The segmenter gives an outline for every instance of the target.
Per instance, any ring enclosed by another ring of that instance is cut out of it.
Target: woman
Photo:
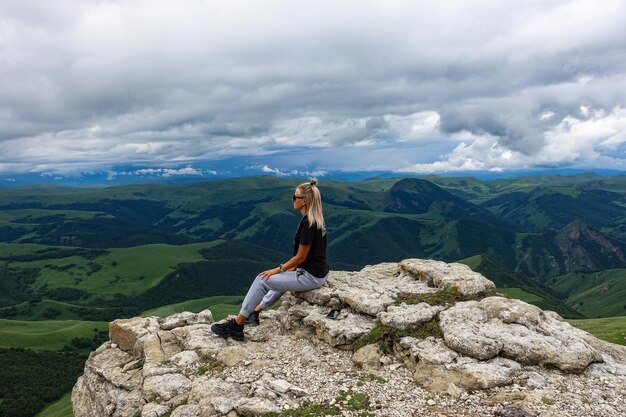
[[[259,324],[259,313],[273,304],[287,291],[306,291],[321,287],[325,282],[329,272],[329,268],[326,255],[327,239],[322,209],[321,195],[317,187],[317,180],[312,178],[309,182],[299,185],[295,190],[293,197],[293,208],[301,213],[302,217],[294,238],[294,256],[286,262],[275,268],[261,272],[255,279],[244,300],[240,312],[237,317],[224,323],[214,324],[210,327],[214,333],[224,338],[231,337],[236,340],[244,340],[244,323]]]

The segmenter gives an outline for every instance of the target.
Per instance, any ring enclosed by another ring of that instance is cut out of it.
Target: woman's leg
[[[273,305],[284,293],[284,292],[277,291],[273,290],[270,290],[264,297],[263,299],[255,309],[255,311],[261,311],[265,310]]]
[[[294,271],[288,271],[270,276],[269,278],[265,280],[257,276],[249,290],[242,304],[240,315],[247,318],[263,300],[267,294],[269,300],[275,302],[285,291],[307,291],[318,288],[324,284],[326,277],[322,278],[316,278],[301,268]],[[269,291],[273,292],[270,299]],[[267,307],[272,304],[266,304]]]

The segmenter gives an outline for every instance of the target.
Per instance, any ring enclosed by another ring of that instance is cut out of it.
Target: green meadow
[[[566,302],[589,318],[600,317],[618,316],[626,311],[626,269],[620,268],[594,272],[573,272],[554,279],[553,288],[567,295]]]
[[[108,328],[108,323],[104,322],[92,322],[68,320],[28,321],[0,319],[0,348],[21,348],[35,350],[43,350],[56,351],[60,350],[75,337],[90,337],[94,332],[94,328],[105,332]]]
[[[620,317],[601,318],[591,319],[571,320],[567,320],[572,325],[590,333],[598,338],[609,342],[626,346],[626,316],[622,316]]]
[[[71,401],[71,392],[67,393],[61,398],[55,402],[50,404],[34,417],[73,417],[73,413]]]
[[[545,299],[536,294],[528,292],[523,289],[519,288],[498,288],[497,291],[505,295],[510,298],[514,298],[530,303],[539,302]]]
[[[116,294],[137,295],[158,284],[169,273],[175,270],[180,263],[201,261],[203,258],[199,251],[219,245],[220,241],[184,245],[152,244],[126,248],[111,248],[92,259],[79,255],[55,258],[42,256],[41,259],[23,261],[15,260],[8,261],[8,266],[15,269],[38,269],[39,273],[35,282],[32,286],[33,290],[64,288],[74,288],[89,293],[88,299],[110,299]],[[0,252],[5,257],[18,256],[48,249],[48,246],[35,245],[0,244]]]

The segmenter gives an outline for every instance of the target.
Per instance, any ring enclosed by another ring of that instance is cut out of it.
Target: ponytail
[[[324,220],[322,206],[321,195],[317,186],[318,182],[314,177],[308,182],[303,183],[296,187],[304,193],[305,200],[307,207],[307,216],[310,227],[314,225],[319,229],[324,229]]]

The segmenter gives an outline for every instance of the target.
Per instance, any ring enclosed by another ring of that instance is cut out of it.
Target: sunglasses
[[[294,194],[292,197],[292,200],[295,201],[297,199],[305,199],[305,197],[303,196],[298,196]]]

